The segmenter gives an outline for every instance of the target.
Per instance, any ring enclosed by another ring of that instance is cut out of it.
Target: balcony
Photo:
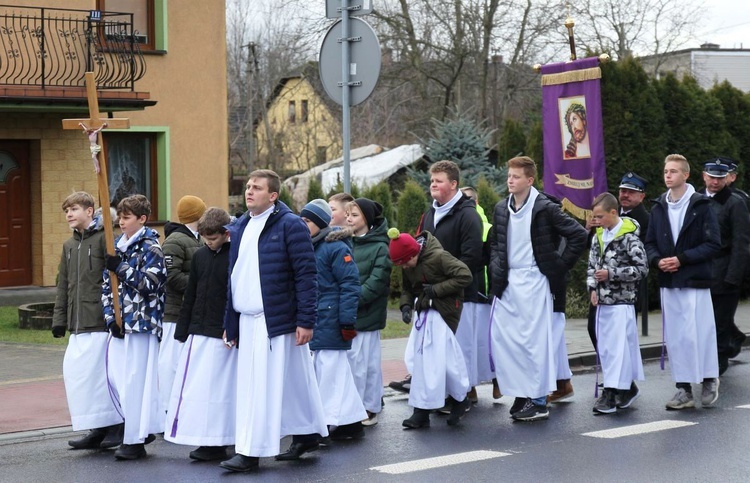
[[[138,43],[139,33],[133,29],[133,15],[128,13],[104,12],[0,5],[0,110],[6,110],[12,106],[34,105],[59,106],[86,106],[84,74],[88,71],[94,72],[100,96],[100,105],[103,109],[118,110],[142,109],[157,102],[150,101],[148,93],[135,91],[136,82],[145,76],[146,65]]]

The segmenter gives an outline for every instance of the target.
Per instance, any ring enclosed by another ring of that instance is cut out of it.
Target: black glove
[[[401,307],[402,317],[402,321],[407,324],[411,323],[412,319],[412,307],[408,306],[409,305],[405,305]]]
[[[116,272],[118,267],[122,263],[122,259],[119,256],[106,254],[105,257],[106,267],[109,271]]]
[[[120,339],[124,339],[124,335],[121,330],[116,323],[112,323],[108,328],[113,337]]]
[[[425,300],[429,301],[435,298],[435,295],[432,284],[423,284],[423,291]]]
[[[63,325],[59,326],[53,326],[52,329],[52,334],[54,338],[61,338],[65,336],[66,331],[66,327]]]
[[[353,339],[357,336],[357,332],[354,327],[353,325],[346,325],[341,327],[340,331],[344,340],[345,341],[349,341]]]

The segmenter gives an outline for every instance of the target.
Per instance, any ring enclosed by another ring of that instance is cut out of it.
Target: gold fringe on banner
[[[590,218],[592,214],[591,210],[587,210],[579,207],[575,205],[567,198],[563,198],[562,203],[563,209],[568,212],[575,217],[582,220],[586,220]]]
[[[601,77],[601,70],[598,66],[593,68],[583,69],[573,71],[551,74],[542,75],[541,82],[542,86],[556,85],[575,82],[580,82],[589,80],[600,79]]]

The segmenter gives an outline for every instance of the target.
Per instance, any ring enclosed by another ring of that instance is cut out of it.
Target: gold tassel
[[[541,81],[542,86],[557,85],[568,83],[599,79],[601,78],[601,70],[598,66],[593,68],[583,69],[572,71],[553,74],[547,74],[542,76]]]

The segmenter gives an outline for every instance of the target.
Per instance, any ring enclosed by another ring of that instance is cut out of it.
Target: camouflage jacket
[[[641,279],[646,277],[648,273],[648,264],[645,249],[638,235],[639,229],[637,222],[627,217],[623,217],[621,226],[614,239],[604,246],[603,239],[603,227],[597,228],[596,235],[593,239],[588,262],[587,279],[587,284],[589,291],[596,291],[599,305],[634,304]],[[603,282],[596,282],[594,278],[594,271],[606,268],[609,272],[609,279]]]
[[[123,254],[118,248],[116,252],[123,260],[117,268],[119,301],[122,315],[124,333],[152,333],[161,338],[167,276],[163,253],[158,241],[159,233],[147,227]],[[102,296],[105,319],[108,327],[115,321],[109,272],[105,269]]]

